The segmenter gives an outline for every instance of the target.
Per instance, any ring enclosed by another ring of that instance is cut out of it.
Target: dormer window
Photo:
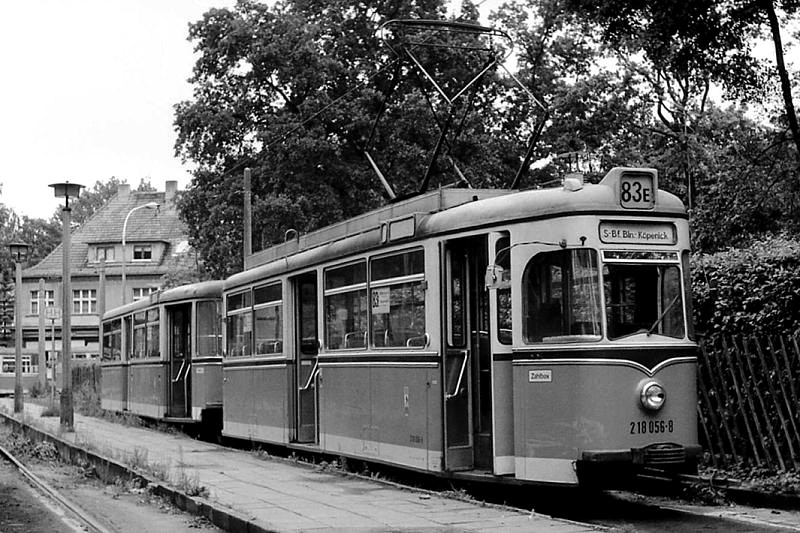
[[[152,259],[152,249],[151,245],[134,245],[133,250],[133,261],[147,261]]]
[[[112,246],[97,246],[95,250],[95,260],[98,262],[113,262],[115,259],[115,248]]]

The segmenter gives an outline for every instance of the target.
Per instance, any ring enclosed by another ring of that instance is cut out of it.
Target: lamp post
[[[21,413],[23,409],[22,363],[22,357],[21,353],[23,340],[22,329],[22,314],[21,310],[23,298],[21,285],[22,283],[22,272],[21,263],[27,259],[28,244],[20,242],[13,242],[8,245],[13,260],[15,264],[15,303],[14,307],[15,315],[14,319],[15,329],[15,377],[14,400],[14,413]]]
[[[70,197],[75,198],[79,196],[82,185],[65,182],[50,185],[54,190],[56,198],[65,198],[65,204],[62,213],[63,226],[62,233],[62,246],[63,250],[62,269],[62,306],[64,310],[62,317],[62,387],[60,401],[60,422],[63,429],[70,432],[73,428],[74,419],[71,384],[71,309],[70,304],[71,298],[70,261],[70,228],[71,209],[69,205]]]
[[[122,289],[122,305],[126,303],[127,288],[126,271],[126,263],[127,259],[126,248],[126,237],[127,225],[130,217],[135,211],[146,208],[149,209],[158,209],[161,205],[156,202],[148,202],[148,203],[137,206],[133,208],[128,212],[124,221],[122,233],[122,269],[121,273]]]

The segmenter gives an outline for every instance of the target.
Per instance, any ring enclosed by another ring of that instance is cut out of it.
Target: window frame
[[[583,345],[601,342],[606,338],[605,323],[605,311],[603,287],[603,264],[599,249],[588,247],[580,247],[555,250],[541,250],[528,258],[523,270],[520,286],[522,295],[522,340],[525,345],[532,346],[551,344],[568,344]],[[581,251],[588,252],[593,263],[594,276],[587,278],[592,280],[592,296],[595,300],[594,307],[590,309],[595,315],[595,322],[575,321],[575,313],[578,308],[577,303],[583,304],[583,300],[575,300],[576,281],[575,271],[572,267],[576,254]],[[559,302],[557,315],[553,312],[545,312],[544,316],[552,322],[554,317],[558,317],[559,324],[553,329],[554,323],[546,324],[543,320],[535,318],[545,306],[552,307],[553,302]],[[584,324],[593,324],[599,333],[571,333],[573,325]],[[547,279],[539,280],[540,285],[536,286],[528,279],[537,274],[531,270],[535,267]],[[546,302],[542,302],[535,309],[531,302],[542,298],[541,289],[546,291]],[[555,281],[554,269],[558,269],[558,281]],[[557,291],[559,295],[558,300],[551,296]],[[563,323],[564,318],[570,319],[568,324]],[[559,261],[545,261],[551,257]],[[565,333],[565,325],[570,326]],[[536,338],[540,332],[541,339]]]
[[[111,263],[116,262],[115,254],[116,248],[112,245],[99,245],[95,247],[94,262],[99,263],[105,262],[106,263]],[[109,251],[111,256],[109,259]]]
[[[268,356],[283,355],[285,346],[283,336],[284,320],[283,297],[283,286],[282,281],[278,280],[260,284],[253,287],[252,292],[252,303],[251,356]],[[263,343],[259,343],[259,327],[258,329],[259,311],[275,310],[277,315],[277,324],[276,332],[278,336],[268,340],[272,345],[272,351],[261,351],[260,347]],[[257,302],[258,291],[265,289],[268,291],[276,289],[277,295],[280,299],[267,299]]]
[[[417,246],[373,256],[369,258],[367,275],[369,330],[368,340],[370,349],[425,349],[429,343],[429,335],[427,329],[427,315],[428,311],[427,292],[427,285],[425,269],[425,249],[421,246]],[[384,345],[376,345],[375,324],[376,313],[374,313],[376,297],[373,291],[377,289],[388,288],[390,313],[378,313],[384,315],[391,316],[391,292],[393,288],[409,288],[422,291],[422,324],[423,330],[421,334],[408,337],[404,343],[387,345],[389,327],[384,328]],[[388,258],[414,254],[421,253],[421,270],[418,272],[374,280],[374,263]],[[415,340],[425,340],[420,344],[409,344]]]
[[[153,257],[153,246],[150,244],[135,244],[132,248],[132,262],[147,262],[152,261]],[[143,256],[144,257],[137,257],[137,253]]]
[[[365,257],[356,260],[330,266],[323,269],[323,296],[324,340],[326,349],[335,351],[344,350],[367,350],[371,316],[368,296],[369,292],[368,283],[368,275],[369,263]],[[363,321],[364,329],[350,332],[342,332],[340,344],[335,347],[331,347],[331,328],[332,324],[329,309],[329,305],[334,297],[349,294],[354,294],[353,303],[361,298],[357,295],[363,291],[363,313],[351,312],[358,311],[358,306],[348,308],[347,306],[339,307],[348,311],[347,320],[353,319],[354,323],[360,314]],[[355,283],[328,288],[329,275],[333,272],[358,267],[363,268],[362,276],[357,279],[364,279]],[[348,346],[348,338],[353,338],[356,345]]]
[[[38,316],[40,312],[39,303],[38,289],[32,289],[30,292],[30,302],[29,315]],[[44,308],[55,307],[55,290],[49,289],[44,289]]]
[[[224,301],[225,311],[225,358],[250,357],[254,356],[253,287],[248,287],[244,289],[225,295]],[[246,339],[241,343],[242,353],[236,355],[231,345],[231,330],[233,321],[240,319],[244,320],[244,326],[242,330],[242,334]],[[241,297],[241,306],[230,309],[230,302]],[[249,321],[250,330],[245,329]],[[246,338],[249,330],[249,340]]]
[[[659,306],[664,303],[663,289],[666,280],[664,276],[670,269],[675,269],[677,276],[675,280],[679,284],[675,296],[680,300],[675,302],[674,310],[680,310],[681,318],[680,326],[682,335],[676,335],[659,332],[658,335],[674,339],[691,338],[690,333],[691,315],[686,313],[691,310],[687,307],[687,299],[691,297],[683,262],[683,257],[676,252],[663,252],[652,259],[648,259],[643,256],[629,259],[612,258],[611,254],[616,251],[604,251],[600,270],[603,284],[603,300],[604,316],[606,323],[604,335],[609,341],[615,342],[640,332],[634,331],[611,336],[611,317],[608,308],[611,296],[607,294],[605,283],[605,267],[623,268],[628,267],[643,267],[648,266],[656,268],[656,296]],[[664,311],[658,307],[652,319],[663,327],[667,320],[668,316],[659,316]],[[640,254],[646,254],[651,252],[640,252]]]
[[[101,347],[101,361],[122,361],[122,317],[113,319],[103,322],[103,337]],[[110,353],[107,357],[107,349]]]
[[[71,312],[72,315],[88,315],[97,314],[97,289],[81,288],[79,289],[73,289]],[[85,295],[84,293],[89,293]]]
[[[131,301],[136,301],[148,298],[152,294],[159,291],[159,287],[132,287],[132,296],[133,300]],[[142,295],[141,292],[146,290],[149,292],[145,295]],[[140,290],[140,294],[137,298],[136,292]]]

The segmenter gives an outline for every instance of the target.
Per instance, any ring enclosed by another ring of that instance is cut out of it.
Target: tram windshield
[[[533,257],[523,275],[523,336],[527,343],[550,342],[585,342],[601,340],[602,313],[597,252],[589,249],[572,249],[540,253]]]
[[[597,251],[585,248],[544,252],[534,256],[526,267],[522,281],[523,337],[526,343],[570,343],[599,341],[602,337],[602,313],[606,313],[607,339],[615,340],[639,333],[683,338],[685,334],[684,302],[681,271],[678,263],[662,263],[663,257],[644,254],[642,262],[634,261],[633,255],[604,252],[604,265],[599,269]],[[609,261],[610,256],[619,259]]]
[[[677,264],[656,264],[606,263],[603,268],[603,280],[607,318],[608,338],[612,340],[638,333],[657,334],[678,338],[684,337],[684,318],[681,279],[681,274]]]

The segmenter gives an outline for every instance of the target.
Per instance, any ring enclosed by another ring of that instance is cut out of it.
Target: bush
[[[698,333],[709,335],[774,335],[794,333],[800,327],[800,242],[781,236],[771,236],[758,240],[745,249],[732,249],[709,255],[700,254],[693,257],[692,262],[694,309],[694,319]]]
[[[100,399],[101,383],[101,367],[99,363],[93,362],[87,364],[76,365],[72,369],[72,376],[73,398],[75,410],[81,414],[89,416],[99,416],[102,412]]]
[[[44,395],[45,391],[39,381],[35,381],[29,388],[28,392],[31,398],[38,398]]]

